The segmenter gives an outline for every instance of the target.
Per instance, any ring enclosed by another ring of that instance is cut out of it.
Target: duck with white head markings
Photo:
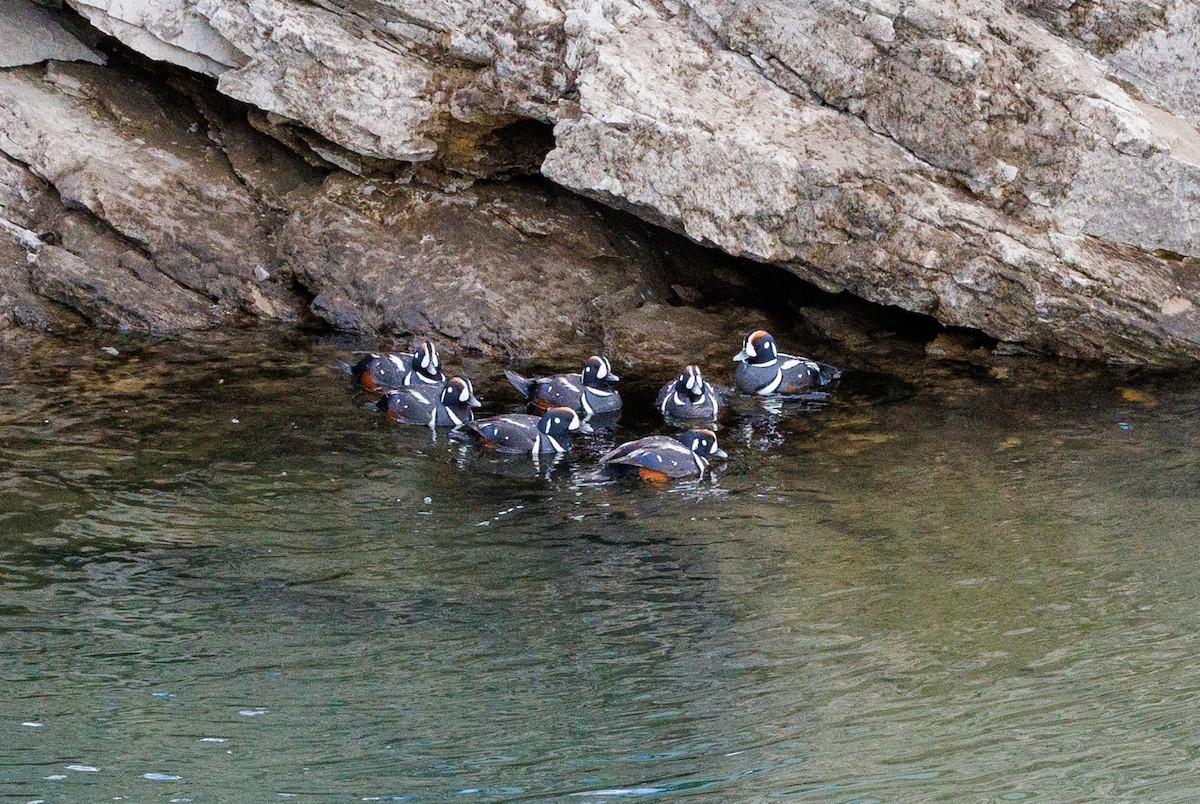
[[[727,454],[719,448],[716,433],[707,429],[694,429],[681,434],[678,439],[665,436],[652,436],[625,443],[601,457],[601,465],[610,472],[619,475],[637,475],[645,479],[663,480],[693,476],[703,477],[708,471],[712,458],[728,458]]]
[[[698,366],[690,365],[685,367],[678,378],[662,387],[657,397],[656,404],[662,414],[666,417],[677,420],[715,422],[718,416],[719,405],[714,388],[704,379]]]
[[[524,414],[503,415],[475,421],[464,426],[456,438],[472,441],[488,448],[505,453],[523,453],[536,455],[549,453],[561,454],[571,449],[571,433],[592,433],[592,429],[574,410],[564,407],[553,407],[540,416]]]
[[[506,370],[505,374],[511,384],[535,407],[542,409],[553,407],[570,407],[586,417],[618,411],[621,407],[620,394],[609,386],[620,379],[612,370],[610,361],[602,355],[592,355],[585,363],[582,371],[578,374],[562,374],[533,378],[528,378],[514,371]]]
[[[456,375],[439,387],[415,385],[389,391],[377,404],[378,408],[395,421],[408,424],[419,424],[431,427],[458,427],[473,420],[474,416],[472,408],[479,407],[481,403],[475,398],[470,380]]]
[[[801,394],[828,386],[841,376],[841,370],[808,358],[779,353],[773,336],[764,330],[755,330],[744,337],[742,349],[733,359],[740,364],[735,373],[735,382],[739,390],[745,393],[765,396],[773,394]]]
[[[365,390],[379,392],[415,385],[438,385],[446,381],[437,347],[432,340],[423,340],[414,353],[371,353],[349,368],[351,374]]]

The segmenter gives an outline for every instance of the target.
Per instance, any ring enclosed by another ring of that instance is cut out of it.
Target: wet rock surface
[[[818,285],[985,333],[1001,351],[1033,351],[1120,362],[1190,362],[1200,355],[1200,136],[1195,101],[1195,5],[1167,0],[1127,5],[929,0],[909,5],[831,1],[811,7],[782,2],[529,0],[518,4],[338,2],[313,6],[289,0],[175,0],[170,3],[75,0],[70,7],[110,40],[99,49],[120,56],[111,67],[53,61],[0,70],[0,200],[32,193],[46,204],[4,201],[5,321],[53,328],[78,320],[152,331],[211,326],[243,317],[299,322],[316,318],[340,328],[392,337],[424,332],[513,357],[600,348],[650,361],[747,317],[765,317],[785,289],[803,306],[812,290],[772,280],[749,298],[729,276],[754,273],[746,257]],[[0,11],[9,22],[32,19],[77,31],[80,19],[9,2]],[[646,219],[646,227],[549,185],[518,176],[537,172],[570,191]],[[66,40],[37,59],[87,58],[94,48]],[[738,259],[726,259],[655,230],[658,225]],[[138,63],[122,46],[158,61]],[[52,235],[35,244],[23,232]]]

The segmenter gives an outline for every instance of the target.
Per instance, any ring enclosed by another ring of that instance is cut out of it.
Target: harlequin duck
[[[513,386],[534,405],[543,409],[559,406],[569,407],[589,417],[593,415],[613,412],[621,409],[621,399],[619,393],[609,388],[607,384],[619,381],[619,377],[613,373],[609,360],[602,356],[590,356],[580,375],[564,374],[535,378],[527,378],[513,371],[506,370],[505,375]]]
[[[523,414],[504,415],[471,422],[464,427],[459,438],[464,437],[503,453],[562,453],[571,449],[570,432],[592,433],[592,427],[581,420],[576,411],[566,407],[554,407],[547,410],[541,417]]]
[[[745,336],[742,351],[732,359],[742,364],[736,368],[735,379],[738,389],[746,393],[759,395],[780,394],[796,394],[825,386],[840,377],[841,371],[834,367],[801,357],[778,353],[774,338],[764,330],[757,330]]]
[[[688,365],[677,379],[665,385],[659,392],[656,403],[660,411],[666,416],[678,419],[712,421],[717,419],[719,407],[717,398],[711,385],[703,379],[700,369],[695,365]]]
[[[456,375],[439,387],[415,385],[389,391],[377,404],[378,409],[384,412],[392,419],[402,423],[425,425],[432,427],[447,426],[456,427],[474,419],[471,408],[480,406],[480,402],[475,398],[470,380]]]
[[[708,468],[711,457],[727,458],[727,454],[718,447],[716,433],[707,429],[694,429],[681,434],[678,439],[665,436],[652,436],[625,443],[600,458],[601,464],[606,468],[618,474],[636,474],[644,478],[656,480],[694,476],[703,477]]]
[[[379,392],[419,384],[433,385],[445,382],[446,378],[442,370],[442,364],[435,345],[431,340],[421,341],[416,353],[371,353],[349,369],[352,375],[365,390]]]

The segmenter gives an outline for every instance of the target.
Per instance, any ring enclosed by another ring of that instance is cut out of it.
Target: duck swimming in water
[[[588,358],[581,374],[563,374],[534,378],[528,378],[514,371],[506,370],[505,374],[509,381],[531,404],[543,409],[560,406],[572,408],[587,417],[594,415],[615,412],[621,408],[621,399],[618,392],[610,388],[609,384],[619,381],[619,377],[612,372],[611,364],[606,357],[595,355]]]
[[[716,421],[719,410],[719,405],[713,387],[705,381],[698,366],[688,364],[677,379],[663,386],[658,395],[656,403],[661,413],[665,416],[677,419],[687,420]]]
[[[738,389],[745,393],[758,395],[783,394],[798,394],[818,389],[830,384],[841,376],[840,369],[803,357],[798,357],[778,352],[774,338],[765,330],[757,330],[745,336],[742,350],[733,359],[741,364],[736,368],[735,381]]]
[[[352,375],[366,391],[380,392],[418,384],[435,385],[446,381],[436,346],[431,340],[421,341],[415,353],[371,353],[350,368]]]
[[[592,433],[592,427],[581,420],[577,412],[568,407],[552,407],[540,416],[524,414],[503,415],[466,423],[458,437],[470,440],[503,453],[531,453],[535,455],[547,453],[564,453],[571,448],[570,436],[572,432]]]
[[[716,433],[707,429],[692,429],[675,438],[664,436],[651,436],[622,444],[599,459],[603,467],[616,474],[635,474],[646,479],[661,480],[694,476],[704,477],[712,458],[728,458],[727,454],[718,447]]]
[[[470,380],[456,376],[439,386],[413,385],[389,391],[377,404],[378,409],[386,413],[389,418],[402,423],[424,425],[431,427],[457,427],[474,419],[472,408],[479,407],[481,403],[475,398]]]

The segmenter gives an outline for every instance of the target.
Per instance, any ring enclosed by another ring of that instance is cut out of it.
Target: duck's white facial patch
[[[471,389],[469,384],[464,383],[461,391],[459,395],[459,401],[464,403],[468,402],[471,396]]]
[[[688,372],[686,381],[685,386],[689,391],[695,390],[697,381],[694,372]]]
[[[598,367],[597,372],[597,379],[603,379],[607,376],[609,372],[604,360],[601,360]]]
[[[747,337],[745,341],[744,350],[748,356],[753,357],[757,357],[757,351],[750,337]]]
[[[718,448],[717,443],[714,439],[708,452],[711,454],[715,454]]]
[[[568,427],[568,430],[573,431],[579,430],[581,425],[581,421],[578,414],[572,413],[572,419]]]

